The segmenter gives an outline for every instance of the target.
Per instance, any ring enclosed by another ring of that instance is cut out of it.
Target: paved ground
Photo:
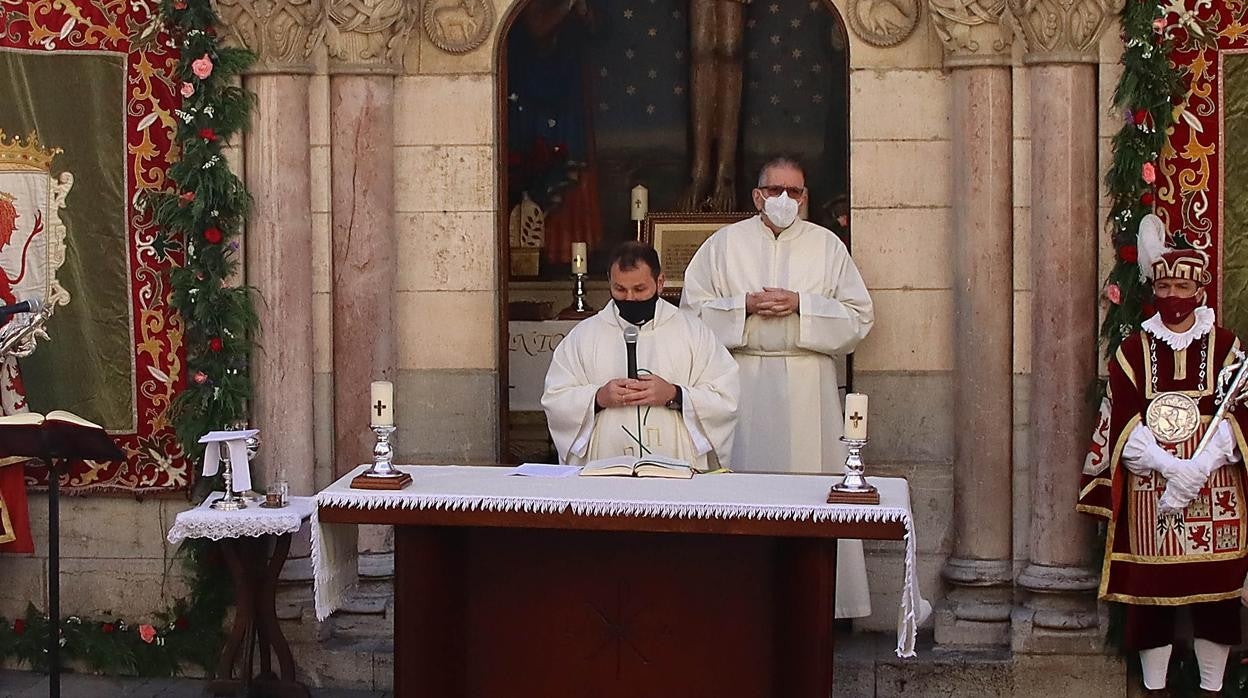
[[[101,698],[124,697],[151,698],[200,698],[205,695],[205,681],[194,679],[156,679],[134,678],[121,679],[70,674],[62,675],[61,690],[62,698]],[[48,683],[46,675],[19,671],[0,670],[0,698],[37,698],[49,695]],[[312,698],[392,698],[390,693],[336,689],[311,689]]]

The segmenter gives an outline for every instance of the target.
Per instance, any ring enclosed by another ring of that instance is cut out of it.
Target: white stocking
[[[1147,689],[1164,689],[1166,685],[1169,660],[1171,656],[1173,645],[1168,644],[1160,647],[1142,650],[1140,652],[1144,684]]]
[[[1200,686],[1203,690],[1212,691],[1221,691],[1230,647],[1226,645],[1219,644],[1197,637],[1194,641],[1194,648],[1200,671]]]

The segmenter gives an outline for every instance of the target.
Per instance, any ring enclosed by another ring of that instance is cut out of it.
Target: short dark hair
[[[640,263],[644,263],[650,268],[653,278],[657,280],[661,272],[658,252],[650,245],[636,240],[630,240],[622,243],[613,250],[608,261],[608,271],[612,267],[617,265],[622,270],[631,270],[637,268]]]
[[[765,177],[769,170],[777,168],[789,168],[797,170],[805,177],[805,169],[802,165],[796,158],[789,156],[776,156],[766,161],[760,169],[757,186],[763,186]]]

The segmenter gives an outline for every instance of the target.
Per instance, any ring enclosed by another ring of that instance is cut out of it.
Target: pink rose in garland
[[[141,638],[145,643],[151,644],[156,639],[156,630],[151,624],[144,624],[140,626],[138,631]]]
[[[204,54],[201,58],[197,59],[192,62],[192,71],[196,77],[202,80],[207,78],[211,75],[214,66],[212,61],[208,54]]]
[[[1109,301],[1116,305],[1120,304],[1122,299],[1122,293],[1120,288],[1117,284],[1111,283],[1105,288],[1105,294]]]
[[[1141,176],[1144,182],[1151,185],[1156,181],[1156,169],[1153,163],[1149,162],[1143,164],[1141,171]]]
[[[190,98],[194,93],[194,84],[187,82],[182,82],[180,89],[180,93],[183,98]]]

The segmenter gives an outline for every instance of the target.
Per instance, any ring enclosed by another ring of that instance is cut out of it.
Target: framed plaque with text
[[[666,283],[662,296],[673,302],[678,302],[683,287],[684,273],[695,253],[710,236],[722,227],[752,217],[756,212],[688,213],[675,212],[671,213],[651,213],[646,216],[640,235],[641,241],[652,245],[658,253]]]

